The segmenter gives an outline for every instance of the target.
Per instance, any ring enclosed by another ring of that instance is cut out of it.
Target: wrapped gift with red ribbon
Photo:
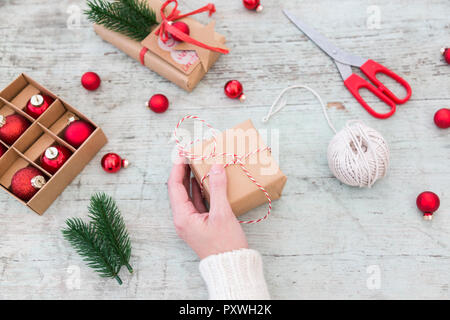
[[[208,4],[203,7],[188,13],[183,14],[178,9],[178,0],[169,0],[163,3],[159,0],[142,0],[148,2],[150,8],[154,10],[159,24],[153,28],[151,33],[140,42],[98,24],[93,25],[96,33],[106,41],[112,44],[150,69],[184,89],[191,92],[220,56],[229,52],[225,45],[225,37],[215,31],[215,22],[204,25],[190,17],[203,12],[208,12],[210,17],[216,10],[214,4]],[[189,27],[189,35],[183,32],[173,25],[181,21]]]

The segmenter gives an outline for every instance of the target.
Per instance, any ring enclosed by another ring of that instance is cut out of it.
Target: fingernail
[[[219,165],[215,165],[211,167],[210,174],[217,175],[222,173],[224,169],[223,166]]]

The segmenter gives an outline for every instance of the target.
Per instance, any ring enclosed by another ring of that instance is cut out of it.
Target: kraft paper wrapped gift
[[[95,32],[103,39],[116,47],[138,61],[141,61],[141,56],[143,48],[147,48],[144,58],[144,65],[155,72],[187,91],[192,91],[219,57],[221,53],[216,52],[201,48],[185,42],[177,42],[171,39],[164,44],[155,33],[159,26],[155,27],[148,37],[141,42],[136,41],[116,32],[110,30],[100,25],[94,25]],[[185,22],[190,27],[190,36],[195,39],[209,45],[226,49],[224,36],[214,31],[215,24],[213,20],[206,26],[191,18],[187,17],[179,20]],[[158,0],[142,0],[148,2],[151,8],[155,11],[158,22],[161,22],[161,18],[160,9],[163,3]],[[172,9],[167,7],[164,12],[168,15]]]
[[[280,198],[287,179],[272,156],[270,150],[265,150],[254,153],[245,159],[245,155],[259,149],[260,150],[267,148],[260,135],[254,126],[250,119],[216,136],[216,147],[215,152],[216,156],[203,160],[190,160],[190,166],[199,185],[203,177],[207,174],[214,163],[219,163],[224,164],[229,163],[234,160],[232,156],[220,156],[224,153],[237,155],[236,159],[240,159],[244,165],[259,184],[261,184],[269,194],[272,200],[276,200]],[[263,192],[249,178],[238,164],[233,164],[225,168],[228,182],[227,187],[228,198],[232,209],[237,217],[261,205],[268,203],[268,200]],[[210,155],[214,148],[213,138],[197,144],[192,148],[191,153],[198,155]],[[210,189],[207,177],[203,182],[203,189],[204,195],[208,202]]]

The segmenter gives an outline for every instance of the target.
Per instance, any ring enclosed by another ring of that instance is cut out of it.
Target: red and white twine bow
[[[260,152],[267,151],[271,151],[270,147],[259,148],[244,155],[239,155],[232,153],[222,152],[224,153],[216,153],[217,142],[216,138],[216,134],[213,135],[212,150],[209,154],[205,154],[197,155],[185,149],[191,147],[196,143],[202,140],[201,138],[189,142],[185,144],[182,144],[180,139],[177,134],[177,131],[186,119],[191,119],[202,122],[203,124],[214,132],[217,132],[211,125],[204,120],[196,116],[191,115],[187,115],[178,122],[174,130],[174,137],[179,151],[179,155],[193,161],[195,160],[202,161],[219,157],[231,158],[232,159],[224,164],[224,169],[232,165],[239,165],[248,178],[263,192],[267,199],[268,203],[268,211],[264,217],[254,220],[239,221],[240,223],[247,224],[252,224],[260,222],[267,219],[271,213],[272,205],[272,200],[269,194],[266,190],[253,176],[245,166],[245,161],[251,156]],[[201,178],[200,188],[203,194],[203,183],[209,176],[209,172]]]

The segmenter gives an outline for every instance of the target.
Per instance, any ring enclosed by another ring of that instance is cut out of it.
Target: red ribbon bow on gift
[[[176,28],[172,26],[173,21],[186,17],[200,13],[208,11],[210,17],[216,10],[214,4],[210,3],[203,7],[186,14],[180,15],[180,11],[177,10],[178,4],[178,0],[168,0],[161,6],[160,13],[162,21],[159,27],[156,31],[156,33],[165,44],[169,39],[169,34],[170,34],[185,42],[195,45],[199,47],[224,54],[228,54],[229,50],[221,48],[215,47],[210,46],[190,37],[190,36]],[[170,14],[166,16],[164,11],[168,5],[174,1],[175,5]],[[140,54],[140,59],[142,64],[144,64],[144,57],[148,49],[144,47]]]
[[[162,6],[160,12],[162,18],[162,22],[159,28],[156,32],[164,43],[169,40],[169,33],[176,37],[185,42],[190,43],[195,45],[206,49],[224,54],[228,54],[228,50],[216,47],[212,47],[208,45],[198,41],[192,38],[187,34],[172,26],[173,21],[181,19],[189,16],[208,11],[210,17],[216,10],[214,4],[210,3],[203,7],[189,13],[180,16],[180,11],[177,10],[178,3],[177,0],[167,0]],[[174,1],[175,5],[170,14],[166,18],[164,11],[167,6]]]

